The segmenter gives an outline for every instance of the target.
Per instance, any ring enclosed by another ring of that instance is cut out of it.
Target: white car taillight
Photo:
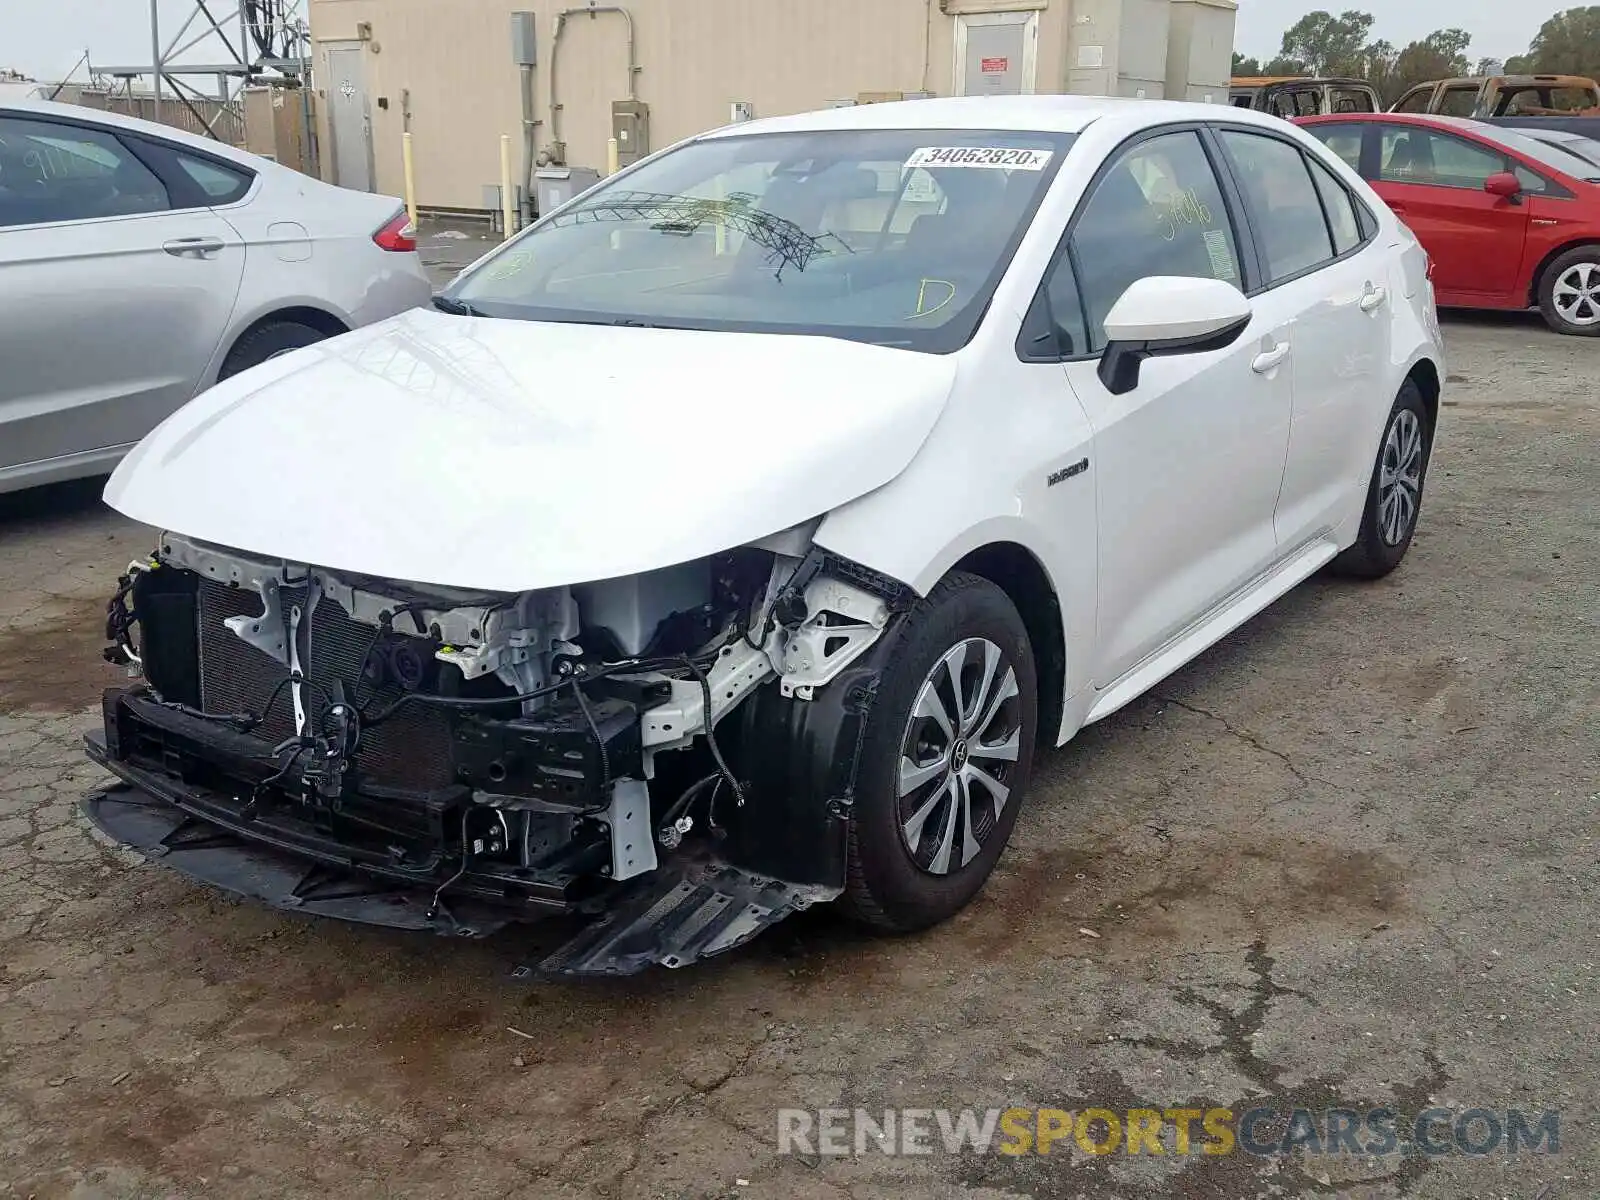
[[[384,250],[395,252],[413,252],[417,251],[416,230],[406,211],[401,211],[373,234],[373,241]]]

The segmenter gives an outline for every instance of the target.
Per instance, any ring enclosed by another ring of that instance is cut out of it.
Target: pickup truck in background
[[[1359,79],[1298,77],[1235,77],[1230,84],[1230,102],[1233,106],[1271,113],[1287,120],[1308,116],[1384,111],[1381,96],[1373,86]]]
[[[1421,84],[1408,91],[1390,111],[1398,113],[1443,115],[1475,119],[1506,118],[1551,118],[1563,120],[1578,116],[1600,118],[1600,84],[1591,78],[1566,75],[1517,75],[1447,79]]]

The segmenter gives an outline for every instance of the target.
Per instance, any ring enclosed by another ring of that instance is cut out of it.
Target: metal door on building
[[[965,96],[1033,94],[1035,83],[1038,13],[1030,11],[958,16],[955,33],[956,92]]]
[[[360,42],[345,43],[329,43],[325,45],[326,83],[321,89],[327,105],[334,182],[339,186],[370,192],[374,186],[370,112],[364,80],[364,45]]]

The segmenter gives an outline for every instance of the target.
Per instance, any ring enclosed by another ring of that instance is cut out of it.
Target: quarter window
[[[79,126],[6,117],[0,119],[0,226],[98,219],[166,210],[169,206],[168,193],[160,180],[111,134]]]
[[[1235,162],[1250,209],[1256,239],[1265,256],[1270,283],[1280,283],[1333,259],[1335,253],[1323,207],[1303,154],[1294,146],[1275,138],[1224,130],[1221,136]]]
[[[245,172],[222,166],[214,162],[175,151],[173,157],[179,166],[199,187],[213,204],[227,204],[241,199],[250,187],[252,176]]]
[[[1331,112],[1343,114],[1348,113],[1370,112],[1374,110],[1370,95],[1365,92],[1348,89],[1335,89],[1332,94]]]
[[[1082,296],[1073,267],[1070,254],[1063,254],[1053,267],[1044,285],[1044,297],[1048,306],[1050,322],[1049,335],[1053,336],[1062,357],[1074,357],[1087,353],[1090,345],[1084,314]]]
[[[1156,136],[1136,145],[1112,164],[1087,201],[1071,238],[1071,250],[1082,289],[1090,351],[1097,352],[1105,346],[1104,321],[1128,287],[1142,278],[1157,276],[1212,278],[1241,286],[1240,257],[1224,197],[1199,135],[1186,131]]]
[[[1336,253],[1342,255],[1358,247],[1363,240],[1355,199],[1327,168],[1313,160],[1309,160],[1313,179],[1327,215]]]

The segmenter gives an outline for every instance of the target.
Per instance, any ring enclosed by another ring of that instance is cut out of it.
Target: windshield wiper
[[[454,315],[462,316],[487,317],[486,313],[463,301],[442,295],[433,295],[432,300],[432,306],[437,310]]]

